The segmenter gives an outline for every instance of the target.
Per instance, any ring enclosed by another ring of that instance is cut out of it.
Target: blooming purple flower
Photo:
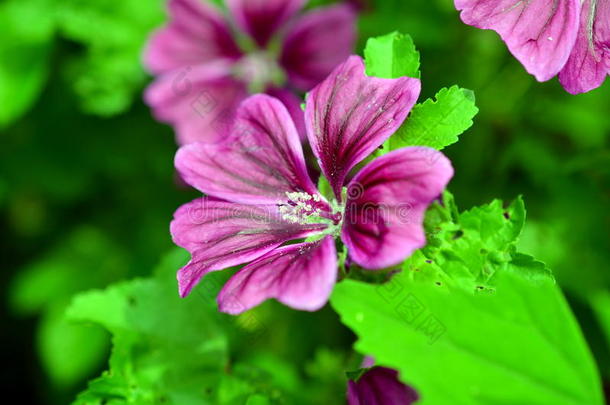
[[[558,74],[560,82],[567,91],[573,94],[583,93],[600,86],[610,72],[610,0],[455,0],[456,9],[461,10],[461,18],[467,24],[484,29],[492,29],[498,32],[513,54],[538,81],[546,81]]]
[[[415,390],[399,381],[397,371],[389,368],[376,366],[371,368],[363,373],[357,380],[349,380],[348,384],[347,399],[348,405],[409,405],[415,403],[419,398]]]
[[[308,94],[304,113],[308,140],[334,193],[328,200],[321,194],[308,174],[297,129],[286,107],[278,100],[267,95],[255,95],[243,102],[236,114],[235,123],[226,142],[216,144],[199,142],[183,146],[176,155],[175,164],[184,181],[208,195],[183,206],[176,212],[170,228],[174,242],[192,253],[191,261],[178,272],[179,290],[183,297],[209,272],[247,263],[225,284],[218,297],[220,311],[238,314],[272,297],[296,309],[314,311],[325,305],[337,278],[338,267],[335,240],[340,238],[346,246],[351,260],[367,269],[379,269],[398,264],[426,242],[422,223],[426,208],[444,189],[453,173],[450,162],[441,153],[429,148],[413,147],[399,149],[373,160],[352,176],[350,172],[399,128],[415,103],[420,91],[420,81],[412,78],[384,79],[366,76],[364,64],[360,57],[352,56]]]
[[[307,91],[317,84],[350,55],[355,41],[355,10],[346,4],[322,8],[297,15],[304,4],[305,0],[225,0],[232,19],[228,19],[214,6],[201,0],[168,0],[170,22],[151,36],[144,55],[144,63],[157,78],[145,93],[145,100],[152,108],[156,118],[174,125],[180,145],[197,141],[216,142],[224,136],[237,106],[251,93],[265,92],[283,101],[297,123],[298,129],[304,132],[299,98],[294,95],[293,90]]]

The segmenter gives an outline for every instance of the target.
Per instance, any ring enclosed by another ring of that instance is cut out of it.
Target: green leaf
[[[427,235],[427,246],[404,263],[403,268],[411,269],[420,257],[432,262],[425,267],[437,270],[418,273],[418,277],[440,277],[442,282],[448,282],[468,288],[487,288],[497,267],[510,261],[515,251],[515,245],[525,222],[525,208],[522,198],[517,199],[505,209],[501,201],[495,200],[488,204],[458,214],[452,195],[447,192],[444,195],[443,204],[434,203],[427,213],[425,223]]]
[[[243,345],[251,345],[256,334],[236,334],[237,329],[254,328],[257,320],[251,312],[235,317],[219,313],[214,298],[222,284],[217,273],[204,278],[190,295],[183,299],[178,295],[175,271],[186,263],[188,255],[183,249],[176,249],[164,259],[152,278],[134,280],[116,284],[104,290],[94,290],[76,296],[67,312],[67,318],[74,322],[100,325],[112,334],[113,347],[109,363],[109,370],[89,383],[89,387],[76,398],[75,405],[128,404],[201,405],[213,404],[228,405],[279,403],[303,403],[293,398],[301,392],[301,382],[297,372],[275,358],[238,359],[229,357],[229,337],[236,339]],[[291,395],[291,400],[286,402],[286,395]]]
[[[390,150],[408,146],[427,146],[440,150],[458,141],[458,136],[472,126],[474,116],[478,113],[473,92],[456,86],[441,89],[436,95],[435,100],[429,99],[422,103],[415,106],[406,121],[388,141]]]
[[[58,387],[65,388],[72,388],[77,383],[81,383],[83,378],[90,377],[99,370],[106,357],[109,344],[108,334],[98,326],[74,324],[64,318],[65,305],[58,305],[44,312],[37,331],[37,346],[40,357],[41,364],[53,383]]]
[[[358,336],[355,347],[360,353],[373,356],[378,364],[398,369],[402,381],[413,386],[421,394],[421,404],[500,405],[511,403],[545,404],[602,404],[600,377],[584,339],[571,311],[550,273],[543,264],[516,252],[514,246],[522,227],[525,213],[522,202],[518,200],[505,210],[499,201],[463,213],[456,219],[452,219],[450,203],[433,207],[426,224],[431,243],[404,262],[403,271],[386,284],[372,285],[348,279],[336,286],[330,301],[343,320]]]
[[[49,58],[51,53],[54,28],[53,22],[52,4],[51,0],[11,0],[3,2],[0,6],[0,26],[2,26],[2,40],[0,44],[0,128],[5,127],[26,112],[34,103],[46,80],[49,68]]]
[[[183,300],[176,293],[175,270],[185,263],[186,253],[178,249],[164,260],[153,279],[139,279],[114,285],[105,290],[97,290],[77,295],[67,312],[67,318],[73,321],[92,323],[102,326],[112,333],[114,345],[110,360],[110,369],[99,378],[90,383],[89,389],[79,396],[74,404],[131,403],[160,403],[194,405],[213,403],[212,399],[216,393],[216,388],[227,362],[227,339],[219,324],[214,301],[195,293]]]
[[[405,76],[419,78],[420,55],[416,49],[411,36],[395,32],[374,38],[370,38],[367,42],[364,52],[366,63],[366,75],[382,78],[396,78]]]

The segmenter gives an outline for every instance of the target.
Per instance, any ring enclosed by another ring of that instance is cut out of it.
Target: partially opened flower
[[[356,380],[348,380],[347,401],[348,405],[410,405],[415,403],[419,398],[416,392],[410,387],[404,384],[399,380],[397,371],[386,367],[375,366],[367,370]]]
[[[499,33],[513,54],[538,81],[546,81],[558,74],[561,83],[567,91],[573,94],[586,92],[600,86],[610,72],[610,0],[455,0],[456,9],[461,10],[461,18],[467,24],[486,29],[492,29]]]
[[[352,169],[382,144],[403,123],[419,94],[420,80],[411,78],[383,79],[365,76],[363,60],[353,55],[307,96],[305,114],[307,136],[323,173],[332,187],[332,198],[325,199],[308,174],[298,133],[290,115],[281,101],[266,95],[256,95],[246,100],[238,110],[235,125],[227,142],[221,144],[197,143],[184,146],[178,151],[175,163],[184,180],[208,196],[182,206],[175,214],[170,230],[175,243],[189,250],[193,259],[178,272],[180,294],[185,297],[206,273],[246,263],[225,285],[218,297],[220,311],[237,314],[272,297],[296,309],[317,310],[325,304],[337,279],[338,267],[335,241],[340,240],[346,245],[350,259],[366,269],[380,269],[398,264],[426,242],[422,223],[426,208],[442,192],[453,173],[450,162],[439,152],[428,148],[414,147],[399,149],[372,160],[351,177]]]
[[[265,92],[282,100],[296,120],[301,131],[303,126],[300,110],[300,99],[292,92],[309,90],[323,79],[351,53],[355,39],[355,10],[347,4],[318,9],[298,15],[306,0],[226,0],[231,19],[225,17],[216,7],[201,0],[169,0],[170,22],[154,34],[148,44],[144,58],[145,64],[152,73],[159,77],[146,91],[145,100],[152,108],[157,119],[171,124],[175,127],[180,145],[198,141],[215,142],[224,136],[237,106],[251,93]],[[234,30],[231,23],[239,29]]]

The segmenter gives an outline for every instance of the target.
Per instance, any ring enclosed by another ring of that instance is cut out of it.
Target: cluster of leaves
[[[402,271],[385,284],[375,285],[347,279],[336,287],[331,302],[346,324],[359,336],[354,348],[364,354],[372,355],[379,364],[397,369],[403,381],[415,387],[421,395],[423,404],[455,403],[460,404],[493,404],[520,403],[525,397],[530,404],[603,404],[600,380],[595,364],[577,323],[549,270],[530,256],[517,252],[516,243],[523,226],[525,214],[523,203],[519,198],[505,209],[499,200],[458,214],[452,197],[447,193],[441,203],[436,203],[427,215],[426,227],[429,237],[429,244],[402,264]]]
[[[177,248],[165,258],[151,277],[116,284],[104,290],[95,290],[77,295],[67,311],[67,318],[74,322],[101,326],[112,334],[112,349],[108,369],[98,378],[90,382],[88,389],[79,395],[73,405],[130,404],[177,404],[181,405],[230,404],[266,405],[277,404],[337,403],[343,394],[345,383],[342,373],[344,358],[323,349],[301,371],[310,378],[304,378],[295,365],[283,361],[275,355],[262,349],[260,341],[268,340],[271,330],[265,326],[259,313],[251,312],[236,318],[218,313],[214,297],[221,282],[212,275],[185,300],[178,297],[175,284],[175,270],[186,262],[188,254]],[[230,347],[244,347],[244,356],[238,356]],[[332,398],[328,390],[330,384],[339,385],[339,390],[335,389]]]
[[[428,99],[414,107],[405,123],[398,130],[383,146],[381,154],[398,148],[410,146],[427,146],[440,150],[458,141],[458,136],[471,127],[473,123],[472,119],[478,113],[473,92],[456,86],[439,90],[434,100]],[[369,39],[364,50],[368,75],[384,78],[413,77],[420,78],[420,56],[411,37],[397,32],[393,32],[384,36]]]

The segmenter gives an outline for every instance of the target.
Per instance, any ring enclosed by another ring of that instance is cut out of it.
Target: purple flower
[[[145,100],[152,107],[155,118],[174,125],[180,145],[197,141],[216,142],[224,137],[238,105],[251,93],[265,92],[283,101],[297,123],[298,129],[304,132],[299,98],[294,95],[293,90],[308,91],[327,76],[335,67],[350,55],[355,41],[355,10],[347,4],[313,10],[297,16],[305,0],[225,0],[231,16],[231,21],[212,5],[201,0],[168,0],[170,22],[151,36],[144,57],[144,63],[157,78],[145,93]]]
[[[409,405],[415,403],[419,398],[415,390],[399,381],[398,371],[380,366],[371,368],[363,373],[357,380],[352,380],[348,381],[347,401],[349,405]]]
[[[414,147],[399,149],[371,161],[352,177],[349,172],[391,136],[404,121],[419,95],[420,81],[412,78],[384,79],[365,76],[363,59],[353,55],[307,95],[305,115],[308,140],[334,193],[332,199],[323,197],[308,174],[298,133],[289,112],[281,102],[267,95],[255,95],[243,102],[236,114],[235,122],[226,142],[215,144],[198,142],[184,146],[176,154],[175,165],[185,181],[207,195],[183,206],[176,212],[170,228],[174,242],[190,251],[192,258],[178,273],[180,295],[186,296],[206,273],[246,263],[226,284],[218,296],[220,311],[237,314],[272,297],[296,309],[314,311],[325,305],[337,278],[337,257],[335,240],[342,239],[352,260],[366,269],[379,269],[398,264],[426,242],[422,223],[426,208],[444,189],[453,173],[450,161],[439,152],[425,147]]]
[[[600,86],[610,72],[610,0],[455,0],[456,9],[461,10],[461,18],[467,24],[484,29],[492,29],[498,32],[513,54],[538,81],[546,81],[558,74],[560,82],[567,91],[573,94],[583,93]]]

